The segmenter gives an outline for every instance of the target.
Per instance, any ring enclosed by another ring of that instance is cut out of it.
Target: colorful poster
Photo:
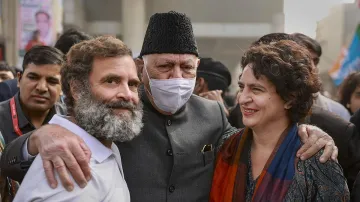
[[[45,45],[54,45],[56,38],[56,28],[53,15],[53,0],[20,0],[19,19],[19,28],[18,30],[20,57],[24,56],[25,52],[34,45],[40,44]]]
[[[341,57],[340,55],[338,66],[339,66],[337,69],[336,64],[330,72],[329,72],[336,86],[339,86],[346,77],[351,73],[355,71],[360,71],[360,24],[359,24],[356,30],[355,34],[346,54],[342,55],[344,59],[341,62]]]

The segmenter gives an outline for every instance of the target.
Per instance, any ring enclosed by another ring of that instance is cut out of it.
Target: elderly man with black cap
[[[167,13],[158,13],[153,15],[150,20],[145,37],[141,53],[141,59],[136,60],[144,84],[140,89],[141,100],[144,104],[143,131],[138,137],[127,143],[116,143],[122,155],[122,162],[126,181],[130,191],[131,201],[136,202],[152,201],[161,202],[167,201],[176,202],[189,202],[208,201],[214,167],[216,148],[220,146],[224,140],[239,130],[230,127],[220,103],[193,95],[196,77],[196,71],[199,63],[198,52],[190,20],[186,15],[172,11]],[[31,135],[27,134],[21,137],[6,148],[3,155],[10,157],[15,153],[20,158],[21,151],[33,155],[40,154],[44,163],[46,174],[50,184],[57,185],[54,175],[53,168],[59,174],[62,184],[71,190],[73,183],[69,176],[69,172],[80,187],[86,186],[87,180],[91,180],[88,163],[88,147],[71,132],[58,126],[50,125],[39,129]],[[313,130],[309,127],[304,126],[299,128],[299,134],[306,143],[299,152],[306,159],[326,145],[323,158],[327,159],[337,157],[337,150],[331,138],[319,129]],[[18,159],[6,165],[13,175],[23,176],[26,172],[30,163],[22,159]],[[28,150],[23,150],[26,141]]]

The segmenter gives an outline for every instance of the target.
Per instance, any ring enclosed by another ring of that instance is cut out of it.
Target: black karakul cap
[[[222,63],[211,58],[200,58],[200,63],[197,69],[197,77],[202,77],[208,82],[208,86],[209,90],[221,90],[225,91],[229,86],[231,83],[231,74],[228,68]]]
[[[140,56],[141,57],[145,55],[152,54],[172,53],[173,54],[192,54],[198,57],[198,51],[196,42],[193,31],[192,25],[190,19],[184,14],[173,11],[166,13],[157,13],[151,16],[147,29],[144,40]]]

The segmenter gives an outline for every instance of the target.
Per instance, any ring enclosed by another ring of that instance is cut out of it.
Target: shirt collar
[[[29,124],[31,124],[32,125],[28,119],[23,112],[22,108],[21,107],[20,101],[19,92],[13,97],[15,97],[16,113],[17,113],[19,128],[22,128]]]
[[[112,150],[106,147],[97,139],[91,135],[89,134],[83,129],[77,125],[65,118],[65,116],[55,115],[54,115],[52,119],[49,122],[49,124],[56,124],[65,128],[83,139],[86,144],[90,149],[92,156],[98,163],[102,163],[105,160],[110,157],[111,154],[113,153]]]
[[[17,112],[19,128],[23,128],[29,124],[33,127],[35,128],[33,125],[26,116],[23,112],[22,107],[21,109],[20,96],[20,92],[19,92],[14,96],[15,98],[16,112]],[[49,111],[45,119],[43,124],[47,124],[50,120],[56,113],[56,111],[55,107],[52,107]]]

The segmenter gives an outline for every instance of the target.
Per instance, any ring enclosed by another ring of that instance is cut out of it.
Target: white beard
[[[81,93],[81,94],[74,107],[74,117],[78,125],[91,135],[97,138],[107,140],[124,142],[129,141],[139,135],[143,126],[142,120],[143,114],[141,101],[137,106],[130,102],[121,101],[114,103],[103,103],[96,100],[92,97],[90,92]],[[112,108],[117,108],[128,109],[129,111],[122,114],[115,114]]]

